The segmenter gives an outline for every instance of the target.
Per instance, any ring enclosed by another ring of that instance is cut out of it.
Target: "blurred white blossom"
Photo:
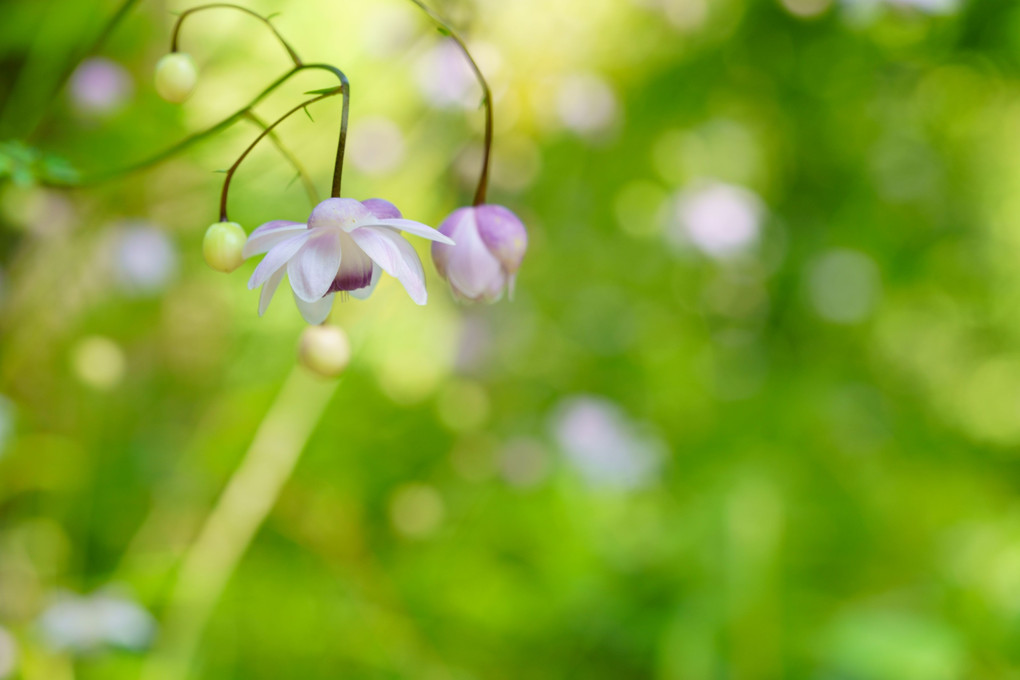
[[[645,427],[631,421],[618,405],[602,397],[582,395],[570,397],[561,402],[554,411],[551,425],[554,437],[567,459],[590,485],[631,489],[646,486],[657,479],[663,462],[665,447],[662,441]]]
[[[149,645],[156,631],[155,620],[145,609],[127,597],[109,592],[99,592],[84,596],[62,591],[40,616],[39,623],[40,632],[47,644],[55,650],[78,652],[94,652],[110,646],[135,650],[143,649]]]
[[[417,70],[417,79],[420,91],[432,105],[443,108],[458,106],[468,106],[467,101],[476,84],[475,77],[458,46],[451,40],[444,40],[429,51],[419,63]]]
[[[374,118],[363,118],[357,124],[353,125],[348,148],[350,160],[357,169],[369,175],[381,175],[395,170],[404,159],[405,153],[404,137],[399,127],[392,121],[386,118],[378,117]]]
[[[420,92],[429,103],[438,108],[452,108],[477,109],[481,100],[482,90],[463,52],[453,40],[444,40],[427,52],[419,62],[416,71],[416,78]],[[492,87],[500,69],[502,60],[498,51],[490,45],[483,43],[473,43],[468,47]]]
[[[101,57],[92,57],[82,62],[75,70],[70,79],[69,92],[72,104],[79,111],[86,114],[103,115],[115,112],[124,106],[133,93],[134,86],[131,77],[124,67],[109,59]]]
[[[591,73],[581,73],[566,76],[558,92],[557,105],[559,116],[564,125],[574,132],[583,135],[592,135],[605,131],[614,123],[618,115],[619,104],[615,92],[609,83],[601,76]]]
[[[113,240],[113,258],[115,277],[124,292],[130,295],[151,295],[162,291],[175,276],[178,268],[178,254],[174,243],[163,230],[143,222],[127,224],[117,232]]]
[[[666,237],[675,245],[683,247],[687,243],[693,244],[697,249],[714,258],[724,259],[743,252],[756,244],[760,236],[764,212],[763,203],[757,195],[744,188],[720,182],[709,182],[697,184],[677,193]]]

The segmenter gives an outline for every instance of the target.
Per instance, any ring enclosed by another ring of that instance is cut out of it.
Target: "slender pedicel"
[[[123,168],[97,173],[74,182],[51,182],[48,186],[77,187],[95,185],[127,174],[154,166],[172,157],[196,144],[225,130],[238,121],[246,117],[251,110],[282,85],[299,72],[310,69],[328,70],[338,76],[343,84],[347,83],[346,77],[337,68],[323,64],[304,64],[288,71],[254,97],[248,104],[218,123],[204,130],[191,135],[175,145],[148,158]],[[342,138],[346,139],[346,127],[344,127]]]
[[[343,112],[342,119],[341,140],[345,138],[346,128],[347,111],[349,103],[345,78],[342,85],[295,106],[275,121],[267,126],[243,152],[228,170],[226,176],[221,194],[220,205],[220,220],[228,223],[227,202],[230,184],[237,169],[250,152],[256,147],[259,142],[271,133],[273,129],[293,114],[304,109],[308,106],[322,100],[343,93]],[[339,187],[339,181],[335,174],[334,179],[334,186]]]
[[[485,121],[485,132],[482,167],[473,203],[476,207],[485,203],[490,162],[490,156],[493,138],[493,116],[491,92],[485,77],[462,39],[449,23],[420,0],[409,0],[424,12],[440,27],[441,31],[455,41],[467,59],[483,90],[483,102],[486,110]]]
[[[204,5],[193,7],[181,13],[174,25],[171,41],[171,54],[178,51],[179,36],[183,22],[188,16],[201,11],[213,9],[233,9],[247,14],[256,18],[267,26],[286,51],[296,67],[302,66],[302,62],[293,48],[282,36],[273,25],[269,18],[243,6],[230,3],[213,3]]]

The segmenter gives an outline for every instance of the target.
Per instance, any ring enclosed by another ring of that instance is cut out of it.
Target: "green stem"
[[[107,40],[121,22],[140,0],[124,0],[100,31],[95,39],[79,58],[70,60],[53,87],[52,95],[46,100],[50,102],[55,100],[84,57],[97,52]],[[43,110],[36,121],[31,124],[25,137],[26,141],[32,139],[35,135],[53,107],[47,106]]]
[[[491,150],[493,139],[493,112],[491,90],[480,68],[472,56],[465,43],[453,27],[443,18],[420,0],[410,0],[432,19],[440,28],[442,32],[450,37],[461,49],[481,86],[483,93],[483,102],[485,106],[485,132],[482,163],[482,167],[474,198],[474,205],[477,206],[485,203],[488,181]]]
[[[258,530],[273,507],[335,391],[336,383],[315,380],[300,368],[295,367],[257,430],[250,447],[184,557],[166,608],[165,620],[157,646],[143,668],[142,680],[180,680],[186,677],[203,631],[220,597]]]
[[[247,14],[256,18],[268,27],[287,52],[296,67],[300,67],[302,62],[293,48],[283,37],[268,18],[250,9],[231,3],[212,3],[191,8],[181,13],[174,25],[171,41],[171,52],[177,52],[180,32],[184,21],[187,17],[198,12],[213,9],[233,9]]]
[[[265,128],[243,152],[228,170],[221,193],[220,204],[220,221],[228,221],[227,206],[229,188],[234,175],[242,162],[263,139],[272,133],[273,129],[295,113],[318,101],[343,93],[344,97],[344,107],[345,114],[348,104],[348,99],[345,86],[341,86],[329,92],[321,94],[294,107]]]
[[[178,143],[148,158],[125,167],[96,173],[91,176],[73,181],[50,182],[48,186],[59,187],[85,187],[95,185],[127,174],[154,166],[182,152],[198,143],[227,129],[238,121],[246,117],[251,110],[274,91],[300,71],[311,69],[327,70],[338,77],[345,89],[345,94],[350,89],[345,75],[334,67],[324,64],[304,64],[299,67],[295,67],[281,76],[257,95],[245,106],[213,126],[190,136]],[[341,128],[341,147],[338,151],[338,167],[342,167],[343,149],[346,137],[346,105]],[[337,168],[334,169],[334,184],[337,184]]]
[[[307,171],[296,155],[287,147],[275,131],[270,131],[268,136],[270,140],[276,147],[289,163],[293,166],[302,182],[310,202],[313,207],[319,203],[320,199],[317,191],[314,182]],[[267,129],[268,125],[252,112],[248,111],[247,117],[263,130]]]

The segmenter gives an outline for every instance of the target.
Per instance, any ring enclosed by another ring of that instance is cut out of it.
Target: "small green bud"
[[[309,326],[303,332],[300,339],[298,353],[299,362],[306,368],[314,373],[323,377],[332,378],[338,377],[348,365],[351,353],[349,342],[345,333],[342,329],[336,326]]]
[[[234,222],[216,222],[208,228],[203,239],[203,256],[210,267],[218,271],[229,273],[237,269],[243,262],[242,250],[247,238],[247,234],[241,226]]]
[[[197,69],[190,55],[180,52],[173,52],[162,57],[155,67],[155,88],[160,97],[169,102],[179,104],[185,101],[191,94],[197,83],[198,76]]]

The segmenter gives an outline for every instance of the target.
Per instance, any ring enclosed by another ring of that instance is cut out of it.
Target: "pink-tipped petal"
[[[515,273],[519,268],[527,247],[527,232],[521,220],[511,211],[503,206],[488,204],[474,208],[479,235],[490,252],[499,260],[507,273]]]
[[[313,302],[308,302],[301,299],[295,295],[294,298],[299,311],[306,322],[313,325],[317,325],[323,323],[329,316],[332,306],[334,295],[329,294]]]
[[[377,264],[373,263],[372,266],[372,272],[369,284],[365,287],[349,291],[350,295],[358,299],[365,300],[372,294],[380,278],[382,269]]]
[[[262,284],[274,273],[288,262],[303,246],[311,234],[310,230],[303,230],[296,235],[273,246],[255,269],[248,283],[248,288],[252,290]]]
[[[385,272],[398,279],[405,288],[413,301],[423,306],[427,300],[427,293],[421,261],[413,247],[400,235],[387,229],[372,227],[363,227],[354,231],[351,235],[368,256],[372,258]]]
[[[266,252],[279,243],[293,236],[302,230],[306,229],[306,224],[284,220],[276,220],[264,224],[255,229],[249,236],[242,250],[243,257],[248,258]]]
[[[414,248],[408,241],[398,234],[391,234],[384,232],[384,236],[392,240],[401,257],[398,266],[397,278],[404,287],[413,301],[419,305],[425,305],[427,301],[427,291],[425,283],[424,270],[419,256]]]
[[[392,203],[383,199],[376,198],[372,198],[362,201],[362,205],[368,209],[374,218],[381,219],[397,219],[403,217],[398,208]]]
[[[341,264],[341,247],[339,235],[335,232],[325,231],[312,236],[289,262],[287,270],[291,286],[296,296],[307,302],[314,302],[320,299],[328,292]]]
[[[385,230],[374,227],[361,227],[351,232],[350,236],[360,249],[389,275],[396,277],[400,255],[399,251],[394,246],[392,241],[385,236]]]
[[[402,219],[382,219],[365,226],[385,226],[401,230],[430,240],[453,245],[454,241],[450,238],[439,231],[426,225],[412,220]]]
[[[309,229],[338,228],[348,231],[364,223],[375,220],[367,207],[357,200],[346,198],[329,198],[318,204],[311,213],[308,224]]]
[[[269,277],[262,286],[259,299],[258,316],[263,316],[268,307],[275,292],[283,279],[285,272],[285,268],[280,268]]]

